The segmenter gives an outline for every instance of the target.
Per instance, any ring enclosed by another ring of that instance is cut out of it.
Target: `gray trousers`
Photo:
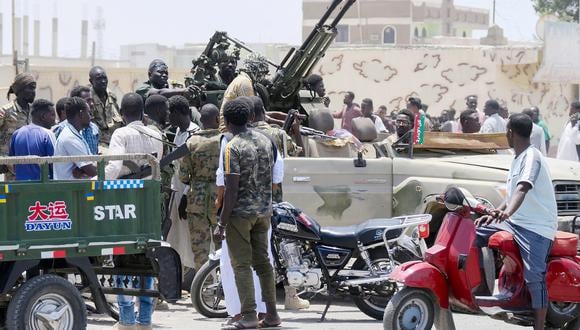
[[[506,231],[512,233],[515,241],[518,245],[524,266],[524,279],[531,296],[532,304],[532,309],[539,309],[546,308],[548,303],[548,296],[545,278],[547,267],[547,260],[552,247],[553,241],[536,233],[507,221],[501,223],[477,228],[476,231],[476,246],[480,247],[486,247],[490,236],[499,231]]]

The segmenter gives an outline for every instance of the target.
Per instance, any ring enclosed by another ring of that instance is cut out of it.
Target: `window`
[[[394,27],[388,26],[383,31],[383,43],[386,44],[395,44],[396,42],[396,31]]]
[[[422,30],[421,35],[423,38],[427,37],[427,32],[425,27],[423,27]]]
[[[419,36],[419,32],[418,27],[415,27],[414,31],[414,35],[417,39]]]
[[[337,25],[336,28],[338,33],[335,39],[335,42],[342,43],[348,43],[349,41],[349,26],[347,25]]]

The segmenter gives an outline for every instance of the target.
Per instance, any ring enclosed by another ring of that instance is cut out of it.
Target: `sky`
[[[41,55],[51,55],[51,18],[56,15],[59,19],[59,56],[70,57],[78,57],[80,53],[80,28],[82,19],[89,19],[89,42],[97,40],[97,34],[93,26],[97,16],[97,8],[101,6],[105,23],[103,34],[103,57],[112,59],[120,57],[120,45],[151,42],[171,46],[180,46],[186,43],[206,43],[215,30],[225,30],[230,35],[248,43],[278,43],[299,44],[301,40],[302,0],[93,0],[16,0],[16,15],[29,14],[30,20],[41,19]],[[514,0],[504,1],[498,0],[496,10],[496,23],[504,28],[506,36],[511,40],[534,40],[535,25],[538,18],[532,7],[531,0]],[[3,53],[9,53],[11,49],[11,0],[0,0],[0,11],[3,15]],[[456,5],[490,8],[493,0],[455,0]],[[32,22],[29,35],[30,35],[30,52],[32,52]]]

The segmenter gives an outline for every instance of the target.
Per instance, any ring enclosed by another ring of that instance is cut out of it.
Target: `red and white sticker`
[[[125,254],[125,247],[114,247],[112,248],[105,248],[101,249],[101,255],[121,255]]]
[[[66,250],[55,250],[51,251],[42,251],[41,254],[41,259],[48,259],[65,258],[66,256]]]

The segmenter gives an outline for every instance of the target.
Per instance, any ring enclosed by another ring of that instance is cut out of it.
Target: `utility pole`
[[[492,20],[493,25],[497,24],[496,23],[495,18],[496,20],[496,0],[493,0],[492,15],[493,15]]]
[[[16,26],[15,15],[16,17],[15,10],[15,0],[11,0],[11,14],[12,32],[11,30],[12,36],[12,48],[13,60],[13,64],[15,68],[15,74],[18,74],[18,67],[17,62],[18,58],[17,58],[16,37]]]

